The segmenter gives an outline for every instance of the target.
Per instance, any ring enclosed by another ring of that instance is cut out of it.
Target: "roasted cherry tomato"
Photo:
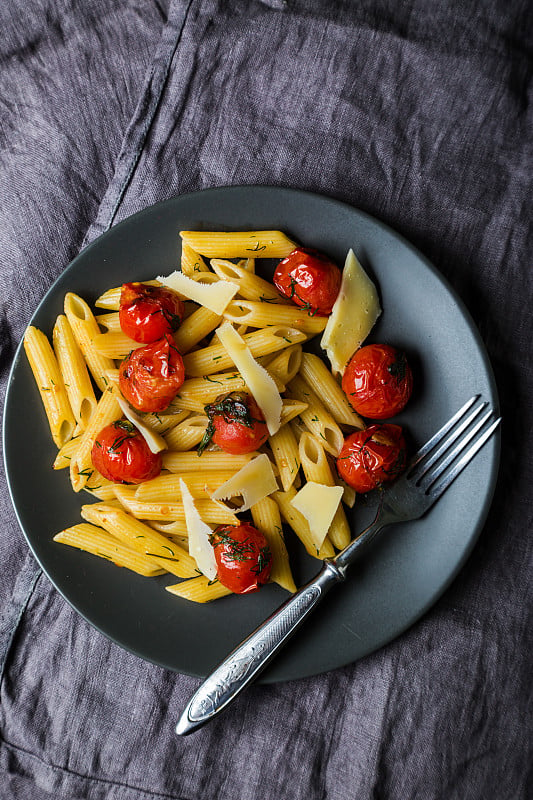
[[[403,409],[411,395],[413,382],[411,369],[403,352],[389,345],[373,344],[360,348],[352,357],[345,370],[342,381],[342,387],[354,409],[360,414],[371,419],[386,419],[392,417]]]
[[[244,522],[238,525],[221,525],[216,528],[210,538],[214,551],[217,567],[217,573],[219,581],[234,593],[243,594],[257,591],[261,585],[269,580],[272,562],[272,554],[264,534],[250,524]]]
[[[227,453],[239,455],[254,451],[268,439],[268,430],[264,416],[254,398],[250,394],[243,392],[234,392],[229,394],[218,397],[214,403],[204,406],[209,419],[206,432],[198,449],[199,455],[211,441]]]
[[[93,465],[103,477],[116,483],[136,484],[157,477],[161,471],[162,463],[161,455],[152,453],[143,437],[133,425],[128,420],[119,420],[107,426],[98,434],[93,445],[91,454]]]
[[[406,446],[401,427],[393,424],[375,424],[364,430],[355,432],[346,438],[337,460],[337,467],[340,477],[358,492],[363,493],[374,489],[387,482],[394,480],[403,470],[406,464]]]
[[[292,300],[295,304],[308,310],[309,313],[321,316],[329,316],[340,289],[342,274],[338,266],[328,257],[316,250],[307,248],[297,248],[277,265],[273,279],[274,283],[280,292]]]
[[[176,292],[169,288],[151,286],[136,282],[123,284],[121,291],[119,318],[122,331],[136,342],[149,343],[161,339],[165,334],[174,332],[180,325],[184,315],[184,304]]]
[[[166,409],[178,392],[184,380],[185,371],[182,358],[171,335],[167,334],[160,340],[134,350],[122,362],[119,369],[119,387],[122,394],[136,410],[143,412],[158,412]]]

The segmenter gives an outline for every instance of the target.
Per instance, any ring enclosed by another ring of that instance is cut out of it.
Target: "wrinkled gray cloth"
[[[86,799],[275,800],[524,800],[531,795],[531,566],[532,476],[531,257],[533,246],[531,219],[531,17],[529,3],[481,0],[471,3],[374,0],[174,0],[168,5],[157,0],[8,0],[0,6],[0,275],[1,389],[4,396],[10,360],[31,314],[47,288],[81,247],[118,221],[156,201],[208,186],[260,183],[309,189],[342,199],[388,223],[418,246],[453,283],[475,318],[495,369],[504,417],[502,467],[490,518],[467,565],[433,610],[392,644],[348,667],[312,679],[252,688],[215,722],[185,740],[173,735],[174,720],[199,682],[146,663],[106,639],[78,616],[40,573],[14,518],[3,476],[0,480],[1,612],[0,797],[4,800]]]

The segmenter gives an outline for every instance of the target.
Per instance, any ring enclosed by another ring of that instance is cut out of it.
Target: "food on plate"
[[[94,442],[91,453],[91,457],[93,465],[103,477],[110,481],[119,483],[138,484],[156,477],[161,473],[162,459],[160,453],[152,453],[145,439],[129,420],[118,420],[100,431]]]
[[[407,403],[411,395],[413,383],[412,372],[404,352],[392,346],[383,344],[369,344],[356,351],[347,366],[342,379],[342,387],[350,403],[356,411],[364,417],[374,420],[389,419],[401,411]]]
[[[178,392],[184,381],[185,373],[182,356],[177,349],[171,335],[167,333],[162,339],[134,350],[122,361],[119,370],[119,387],[122,394],[138,412],[160,412],[167,408]]]
[[[319,316],[328,316],[331,312],[340,289],[342,276],[339,267],[328,257],[315,249],[299,247],[294,250],[278,264],[275,270],[273,280],[279,291],[299,306]]]
[[[247,522],[243,522],[238,525],[225,525],[217,526],[210,538],[216,561],[218,578],[221,583],[236,594],[245,594],[256,591],[264,584],[268,582],[271,573],[272,555],[266,538],[262,532]]]
[[[388,424],[366,426],[362,417],[392,413],[411,394],[412,376],[399,351],[379,345],[359,348],[381,311],[375,287],[350,251],[343,272],[324,254],[303,248],[278,231],[231,232],[182,232],[182,272],[108,289],[95,302],[105,313],[96,317],[86,301],[71,292],[65,297],[65,314],[56,322],[53,351],[45,335],[31,326],[25,335],[25,345],[59,451],[53,468],[67,467],[74,492],[84,490],[100,501],[81,507],[83,522],[59,533],[54,540],[105,557],[142,575],[172,575],[182,580],[164,588],[174,595],[202,604],[232,593],[250,593],[271,580],[292,593],[295,587],[282,524],[289,526],[311,556],[326,559],[347,545],[352,535],[344,507],[356,503],[356,496],[393,479],[405,465],[405,445],[400,427]],[[257,258],[278,258],[275,285],[255,273]],[[332,365],[302,347],[319,333]],[[88,403],[87,368],[101,395]],[[65,392],[66,375],[81,387]],[[357,370],[367,370],[362,392]],[[241,517],[249,510],[254,524]]]
[[[347,438],[337,459],[337,470],[342,479],[358,493],[365,493],[380,487],[385,483],[393,481],[404,469],[406,465],[406,445],[401,426],[388,423],[371,425],[364,430],[350,434]]]
[[[334,375],[342,375],[349,360],[368,336],[381,312],[381,308],[376,287],[355,256],[351,249],[347,255],[342,275],[341,287],[323,333],[320,345],[325,351]]]
[[[120,327],[124,333],[136,342],[146,343],[155,342],[166,334],[170,334],[178,329],[184,316],[185,307],[183,302],[177,293],[166,287],[156,287],[137,282],[123,284],[121,291],[119,314]]]
[[[257,450],[268,438],[269,433],[264,416],[252,395],[245,392],[234,392],[219,396],[215,402],[204,407],[209,420],[205,435],[198,449],[200,455],[210,443],[216,444],[224,451],[231,454],[240,455]]]

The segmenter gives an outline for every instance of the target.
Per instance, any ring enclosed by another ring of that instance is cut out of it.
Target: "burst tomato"
[[[152,453],[143,437],[128,420],[119,420],[107,426],[98,434],[93,445],[91,454],[93,465],[103,477],[116,483],[136,484],[157,477],[161,471],[162,463],[161,455]]]
[[[411,394],[413,382],[411,369],[403,352],[389,345],[373,344],[360,348],[353,356],[347,366],[342,379],[342,387],[354,409],[360,414],[371,419],[387,419],[400,412],[406,404]]]
[[[249,523],[244,522],[238,525],[221,525],[216,528],[210,538],[214,551],[217,567],[217,573],[219,581],[234,593],[244,594],[256,591],[269,580],[272,562],[272,555],[267,541],[263,533]]]
[[[268,437],[268,430],[263,414],[252,395],[242,392],[234,392],[227,395],[221,395],[214,403],[204,406],[209,419],[206,432],[198,449],[199,455],[211,441],[227,453],[237,455],[252,452],[265,442]]]
[[[277,265],[273,279],[274,283],[280,292],[289,298],[297,305],[306,309],[312,314],[316,314],[320,316],[329,316],[340,289],[342,274],[337,265],[330,259],[318,251],[307,248],[297,248]]]
[[[119,369],[119,387],[122,394],[136,410],[143,412],[155,412],[164,411],[176,395],[184,380],[185,371],[183,361],[171,336],[167,333],[162,339],[132,351],[122,362]]]
[[[148,343],[153,342],[174,331],[179,327],[184,315],[184,304],[176,292],[166,287],[155,287],[136,282],[124,284],[121,289],[119,316],[120,325],[123,332],[135,341],[142,343]]]
[[[337,469],[341,478],[358,492],[363,493],[374,489],[387,482],[394,480],[403,470],[406,464],[406,447],[401,427],[393,424],[377,424],[369,426],[366,430],[356,432],[347,437],[337,459]]]

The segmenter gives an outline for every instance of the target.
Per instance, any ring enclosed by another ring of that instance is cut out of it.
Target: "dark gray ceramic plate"
[[[407,409],[398,419],[416,444],[422,442],[472,395],[479,392],[497,408],[495,384],[483,345],[464,306],[436,270],[406,241],[378,221],[338,201],[300,191],[254,186],[212,189],[178,197],[149,208],[122,222],[85,249],[67,268],[42,301],[31,322],[49,334],[67,291],[75,291],[91,302],[105,289],[129,280],[145,280],[175,268],[180,258],[180,229],[281,229],[303,244],[324,250],[341,264],[351,246],[379,286],[384,312],[370,339],[406,348],[414,368],[416,389]],[[163,589],[173,578],[144,579],[82,552],[52,542],[55,532],[79,521],[79,506],[89,500],[71,492],[66,471],[52,472],[55,452],[29,367],[19,347],[8,388],[4,425],[5,460],[12,500],[31,549],[51,581],[74,608],[105,635],[142,657],[173,670],[199,676],[207,674],[224,656],[285,599],[285,591],[272,585],[249,597],[230,597],[201,607],[172,596]],[[354,570],[346,584],[336,589],[264,675],[263,682],[287,680],[319,673],[352,662],[391,641],[425,613],[454,578],[470,553],[486,519],[497,474],[499,443],[496,436],[423,520],[392,529]],[[296,582],[301,583],[316,573],[319,563],[307,556],[290,535],[289,540]],[[365,527],[369,512],[360,502],[351,515],[354,532]]]

